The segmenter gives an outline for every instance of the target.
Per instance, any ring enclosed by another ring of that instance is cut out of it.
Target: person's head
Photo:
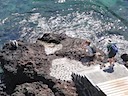
[[[108,42],[112,42],[109,38]]]
[[[90,40],[86,40],[85,43],[88,45],[90,45],[91,41],[90,43]]]

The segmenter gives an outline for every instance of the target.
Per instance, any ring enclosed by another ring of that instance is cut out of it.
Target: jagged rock
[[[29,44],[21,42],[18,42],[18,46],[19,45],[17,49],[15,50],[11,50],[7,47],[9,47],[7,43],[5,46],[4,46],[2,51],[1,52],[1,59],[0,57],[1,64],[5,74],[6,74],[5,77],[6,84],[9,88],[9,90],[14,88],[16,84],[18,84],[26,82],[34,81],[35,78],[37,73],[38,72],[42,71],[43,75],[44,74],[51,72],[49,71],[50,65],[49,61],[46,55],[44,50],[44,46],[43,45],[39,45],[38,43],[33,44]]]
[[[13,96],[55,96],[51,89],[50,88],[49,89],[47,85],[42,83],[43,82],[35,82],[31,83],[26,83],[19,85],[16,86],[15,91],[12,95]]]
[[[40,96],[38,93],[44,94],[46,94],[41,96],[79,96],[77,95],[75,84],[71,81],[72,82],[63,81],[59,80],[54,77],[50,76],[50,73],[51,61],[57,58],[63,57],[67,57],[72,59],[79,60],[86,55],[85,51],[82,49],[81,48],[81,44],[83,41],[82,39],[74,38],[69,37],[63,34],[55,34],[46,33],[43,37],[38,39],[38,40],[49,43],[61,44],[63,45],[62,49],[56,51],[55,53],[51,54],[46,54],[45,49],[43,45],[37,42],[33,44],[27,43],[21,41],[17,41],[18,45],[18,47],[14,50],[10,49],[10,44],[6,43],[0,53],[0,60],[2,67],[4,71],[4,81],[6,85],[6,90],[7,94],[14,96]],[[28,86],[27,88],[25,87]],[[15,93],[14,91],[15,89]]]
[[[11,40],[5,45],[8,45],[8,49],[12,50],[16,50],[18,46],[18,42],[15,40]]]
[[[54,43],[59,44],[62,40],[66,39],[67,36],[65,34],[61,34],[57,35],[59,34],[46,33],[42,36],[44,37],[42,37],[37,40],[45,41],[49,43]]]
[[[122,54],[121,57],[121,59],[125,62],[127,62],[128,60],[128,54],[124,53],[126,54]]]
[[[77,92],[76,94],[76,89],[74,83],[72,82],[61,82],[59,81],[53,88],[55,91],[55,96],[78,96]]]
[[[83,40],[81,39],[73,38],[69,37],[69,38],[62,40],[61,43],[63,46],[64,47],[60,50],[55,52],[55,55],[63,57],[67,57],[71,59],[75,59],[80,60],[80,58],[86,56],[85,49],[84,51],[81,47],[81,44]]]
[[[124,55],[123,53],[120,57],[123,61],[125,66],[128,68],[128,54],[126,52]]]

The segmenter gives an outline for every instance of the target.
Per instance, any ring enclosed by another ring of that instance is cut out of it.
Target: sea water
[[[128,33],[128,4],[128,0],[0,0],[0,47],[2,48],[3,44],[9,41],[10,40],[19,39],[23,40],[27,42],[35,42],[36,39],[40,37],[45,33],[64,33],[68,35],[68,36],[80,38],[84,39],[88,39],[92,40],[93,43],[102,50],[105,51],[106,49],[106,44],[108,39],[112,39],[113,42],[116,42],[120,50],[119,53],[121,54],[126,52],[128,47],[128,41],[127,43]]]

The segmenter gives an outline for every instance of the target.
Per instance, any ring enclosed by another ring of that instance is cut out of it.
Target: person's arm
[[[107,51],[109,54],[110,50],[110,44],[108,44],[107,47]]]

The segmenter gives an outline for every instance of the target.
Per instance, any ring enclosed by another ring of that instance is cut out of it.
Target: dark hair
[[[88,40],[86,40],[85,43],[87,43],[89,46],[91,42]]]
[[[111,42],[111,40],[107,40],[110,42]]]

